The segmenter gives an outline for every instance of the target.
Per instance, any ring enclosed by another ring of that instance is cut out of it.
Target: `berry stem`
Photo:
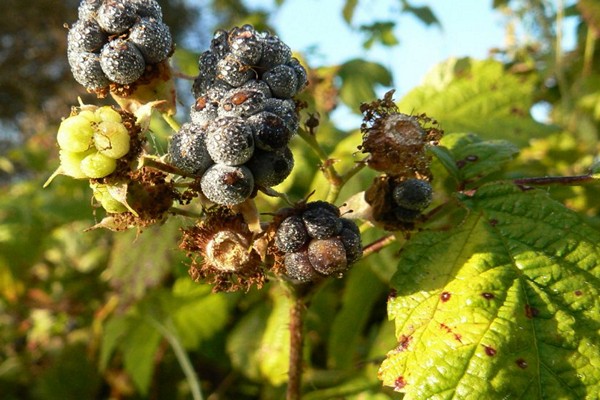
[[[341,186],[343,183],[342,178],[335,169],[333,165],[334,161],[330,159],[323,149],[321,147],[317,141],[314,135],[301,128],[298,131],[299,136],[307,143],[318,156],[322,163],[322,169],[325,176],[332,186]]]
[[[143,157],[141,160],[141,166],[143,166],[151,168],[171,174],[173,174],[185,177],[195,178],[196,177],[183,171],[178,168],[168,164],[159,161],[154,158],[150,157]]]
[[[302,358],[303,336],[303,319],[305,307],[305,298],[299,293],[298,288],[291,286],[290,291],[292,299],[292,304],[290,308],[290,319],[289,323],[290,335],[290,348],[288,378],[288,385],[286,395],[286,400],[299,400],[301,397],[301,389],[302,367],[303,362]]]
[[[371,243],[364,247],[363,252],[363,259],[371,254],[376,253],[380,251],[384,248],[398,240],[394,234],[390,234],[379,239]]]
[[[161,113],[164,120],[172,129],[176,132],[180,130],[180,125],[172,116],[167,114],[168,113]]]

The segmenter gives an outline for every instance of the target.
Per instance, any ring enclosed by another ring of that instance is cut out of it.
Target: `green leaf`
[[[342,12],[343,17],[345,21],[349,24],[351,24],[357,4],[358,4],[358,0],[346,0],[343,7]]]
[[[347,275],[341,310],[336,314],[328,341],[328,365],[334,369],[353,369],[359,343],[364,327],[367,322],[375,301],[385,292],[386,287],[376,275],[366,266],[354,266]]]
[[[380,64],[359,59],[353,59],[341,65],[338,72],[338,76],[342,79],[342,84],[340,90],[340,99],[354,111],[358,112],[361,103],[373,100],[377,97],[374,89],[376,85],[390,86],[392,83],[392,76],[389,70]]]
[[[467,59],[450,59],[436,67],[428,73],[422,85],[409,92],[398,104],[401,111],[409,113],[424,113],[441,122],[441,127],[447,132],[470,132],[478,134],[484,138],[495,139],[501,138],[506,139],[520,146],[526,145],[530,138],[542,136],[555,131],[554,127],[538,123],[529,114],[534,101],[533,97],[535,77],[514,74],[504,70],[504,66],[499,62],[492,60],[479,61]]]
[[[502,169],[504,165],[510,161],[518,154],[519,150],[516,146],[509,142],[504,140],[483,140],[475,134],[450,134],[443,137],[439,144],[448,148],[452,154],[455,171],[451,166],[452,173],[458,172],[457,177],[461,182],[478,180],[493,173]],[[442,152],[439,149],[437,153]]]
[[[155,364],[155,354],[162,337],[160,333],[150,324],[141,319],[131,326],[131,329],[124,338],[121,348],[123,352],[124,363],[125,369],[141,394],[146,395],[150,386]]]
[[[130,329],[131,323],[131,318],[127,316],[115,316],[108,321],[104,327],[104,330],[102,336],[102,341],[99,360],[99,367],[101,371],[105,370],[107,367],[111,357],[115,350],[121,345],[123,337],[125,336]]]
[[[436,24],[436,25],[441,26],[440,22],[432,11],[430,7],[426,6],[422,6],[418,7],[410,5],[406,0],[403,0],[403,11],[414,15],[418,19],[426,25],[429,26]]]
[[[360,30],[368,37],[362,45],[367,49],[371,48],[373,44],[377,42],[385,46],[393,46],[398,44],[399,42],[393,31],[397,23],[390,21],[382,22],[380,21],[369,25],[361,25]]]
[[[538,190],[523,191],[510,183],[484,185],[471,197],[460,198],[470,212],[463,224],[447,232],[420,232],[404,247],[393,283],[397,296],[388,302],[388,315],[395,321],[398,346],[388,354],[379,371],[384,384],[406,393],[406,399],[471,397],[487,399],[491,392],[497,398],[545,399],[587,398],[600,391],[600,350],[597,345],[600,326],[600,304],[598,300],[600,284],[600,233],[587,225],[580,217]]]

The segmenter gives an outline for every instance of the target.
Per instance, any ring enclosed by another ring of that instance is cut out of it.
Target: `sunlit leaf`
[[[345,21],[349,24],[351,23],[353,18],[356,7],[358,4],[358,0],[346,0],[343,7],[342,12],[343,17]]]
[[[371,101],[376,98],[375,88],[377,85],[390,86],[392,83],[392,76],[389,70],[380,64],[359,59],[353,59],[341,65],[338,72],[338,76],[342,79],[342,85],[340,89],[340,97],[343,102],[355,111],[358,111],[361,103]]]
[[[388,303],[388,315],[395,321],[398,343],[381,366],[380,377],[385,384],[406,393],[406,399],[468,397],[483,398],[492,393],[499,398],[585,398],[600,390],[598,334],[600,327],[600,303],[598,299],[600,283],[600,233],[586,225],[580,217],[549,198],[544,191],[524,191],[511,184],[491,184],[482,187],[470,198],[464,196],[463,203],[471,211],[464,223],[446,232],[423,232],[416,234],[403,250],[393,284],[397,295]]]
[[[402,0],[403,6],[403,12],[406,12],[412,14],[423,23],[428,26],[436,24],[441,25],[439,21],[429,6],[414,6],[409,4],[407,0]]]

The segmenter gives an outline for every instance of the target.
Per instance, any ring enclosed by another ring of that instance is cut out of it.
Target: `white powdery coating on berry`
[[[245,25],[240,28],[234,28],[229,35],[228,41],[231,53],[248,64],[256,64],[260,59],[262,55],[262,42],[257,35],[257,33],[251,25]]]
[[[316,271],[324,275],[329,275],[346,270],[348,265],[347,262],[346,252],[341,240],[337,238],[331,238],[327,239],[314,239],[309,243],[307,253],[311,264]]]
[[[217,77],[228,84],[234,87],[239,87],[249,80],[255,78],[256,73],[251,67],[232,55],[228,55],[217,62]]]
[[[132,26],[136,19],[135,9],[129,1],[130,0],[104,0],[103,4],[98,8],[97,12],[96,19],[99,24],[107,33],[114,34],[120,34],[124,32]]]
[[[112,81],[121,84],[129,84],[135,82],[143,73],[145,69],[145,65],[143,56],[134,44],[126,40],[118,38],[106,44],[103,48],[101,53],[100,62],[102,69],[108,78]]]
[[[274,97],[283,98],[290,98],[295,95],[298,84],[298,79],[295,70],[291,67],[287,65],[279,65],[267,71],[263,76],[263,79],[269,86]]]
[[[251,89],[234,88],[226,93],[220,102],[218,110],[219,116],[226,117],[239,117],[246,118],[263,110],[264,106],[265,95],[262,91]]]
[[[280,151],[273,151],[255,150],[253,157],[246,164],[253,174],[256,186],[269,187],[276,186],[284,181],[290,174],[294,165],[294,160],[293,155],[290,149],[287,147]]]
[[[169,152],[173,165],[190,174],[197,175],[202,175],[213,163],[206,148],[205,139],[206,133],[202,127],[194,124],[187,123],[182,125],[179,131],[173,135],[170,143]]]
[[[285,254],[284,263],[287,277],[295,281],[302,283],[310,282],[319,276],[312,266],[308,258],[306,251],[302,251],[304,252],[290,253]]]
[[[207,149],[211,157],[215,162],[232,166],[244,164],[251,158],[254,152],[254,141],[251,129],[246,125],[244,120],[240,118],[222,118],[214,122],[214,127],[207,136],[206,141]]]
[[[81,20],[90,20],[95,18],[98,9],[102,3],[102,0],[82,0],[78,7],[78,18]]]
[[[93,20],[80,20],[75,23],[72,26],[69,30],[67,38],[68,48],[68,52],[99,52],[108,39],[106,34],[102,30],[100,26]]]
[[[151,17],[157,20],[162,20],[163,16],[161,8],[157,1],[153,0],[128,0],[134,6],[136,14],[143,18],[147,17]]]
[[[68,60],[71,67],[72,74],[76,81],[88,89],[100,89],[109,86],[110,82],[109,78],[105,74],[101,66],[101,61],[99,56],[95,53],[79,52],[70,52],[68,55]]]
[[[233,272],[241,270],[249,264],[252,259],[249,251],[250,245],[247,239],[242,235],[236,232],[230,231],[218,231],[206,245],[206,260],[215,268],[223,272]]]
[[[262,51],[262,56],[259,64],[261,68],[268,69],[280,64],[284,64],[290,61],[292,53],[290,48],[276,36],[267,34],[262,37],[263,46]]]
[[[428,181],[412,178],[398,184],[392,191],[392,197],[398,206],[411,210],[421,211],[428,207],[431,203],[433,195],[433,189]]]
[[[275,237],[275,244],[278,248],[280,250],[287,253],[296,252],[300,250],[306,243],[309,239],[308,233],[307,233],[302,220],[299,216],[290,216],[282,221],[277,229]]]
[[[201,189],[203,194],[211,201],[217,204],[224,205],[235,205],[241,203],[247,199],[252,193],[254,185],[254,180],[252,174],[249,169],[244,166],[229,166],[221,164],[215,164],[207,170],[201,179]]]
[[[170,53],[172,48],[172,39],[170,31],[167,25],[153,18],[141,18],[132,28],[129,37],[130,41],[135,44],[142,54],[147,64],[156,64],[166,59]]]

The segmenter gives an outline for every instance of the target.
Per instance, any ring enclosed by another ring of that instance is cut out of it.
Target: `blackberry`
[[[265,99],[273,97],[269,87],[263,80],[251,79],[250,79],[241,86],[240,89],[246,89],[258,91],[264,94]]]
[[[241,118],[220,118],[214,122],[214,127],[206,138],[206,143],[207,149],[211,157],[215,162],[232,166],[244,164],[252,157],[254,150],[254,142],[251,130]]]
[[[214,86],[216,79],[216,70],[218,59],[214,53],[210,51],[204,51],[199,58],[199,73],[195,80],[192,88],[192,92],[195,97],[199,97],[204,96],[209,89]]]
[[[292,53],[290,48],[276,36],[268,34],[262,40],[263,44],[262,47],[262,56],[259,63],[259,67],[264,70],[268,70],[278,65],[286,63],[290,61]]]
[[[286,124],[279,116],[267,111],[263,111],[248,118],[247,122],[253,133],[256,147],[265,150],[271,151],[281,149],[287,146],[291,138],[292,133]]]
[[[104,0],[97,10],[96,19],[99,25],[109,34],[119,34],[123,33],[131,27],[135,23],[136,17],[135,9],[129,1],[121,0]]]
[[[318,201],[311,202],[306,204],[306,210],[322,209],[332,214],[337,217],[340,217],[340,211],[338,207],[333,204],[329,203],[325,201],[318,200]]]
[[[340,239],[344,247],[346,253],[347,263],[352,264],[357,261],[362,257],[362,246],[360,233],[358,233],[353,229],[344,227],[339,235],[339,239]],[[350,221],[351,224],[353,224],[355,228],[356,226],[354,223]],[[344,221],[348,221],[350,220],[345,219],[341,219]]]
[[[287,65],[278,65],[263,74],[262,78],[269,86],[274,97],[280,98],[284,98],[284,99],[293,97],[296,93],[298,84],[298,79],[294,68]]]
[[[294,160],[293,155],[290,149],[286,147],[280,151],[266,151],[256,149],[252,158],[248,161],[246,165],[251,171],[254,177],[255,185],[263,187],[270,187],[278,185],[286,179],[290,174],[294,165]]]
[[[68,53],[79,52],[99,52],[107,40],[107,35],[95,21],[91,20],[79,20],[69,29],[67,42],[68,42]]]
[[[172,50],[172,38],[169,28],[162,22],[153,18],[142,18],[136,22],[133,26],[129,35],[129,40],[139,49],[143,56],[146,63],[151,64],[156,64],[166,59]]]
[[[412,178],[398,184],[392,191],[392,198],[397,205],[403,208],[410,210],[422,211],[430,205],[432,200],[432,187],[428,181]]]
[[[342,222],[338,216],[331,212],[328,208],[318,207],[314,207],[308,209],[303,212],[302,216],[307,232],[312,238],[319,239],[326,239],[338,234],[343,228]]]
[[[410,223],[414,222],[422,213],[418,210],[413,210],[398,206],[398,207],[393,208],[393,213],[396,219],[401,222]]]
[[[137,15],[143,18],[153,18],[157,20],[162,20],[163,17],[162,10],[159,4],[156,0],[128,0],[134,8]]]
[[[262,55],[262,42],[257,35],[257,33],[251,25],[245,25],[240,28],[236,27],[229,33],[228,40],[230,52],[237,58],[251,65],[256,64],[260,59]]]
[[[213,163],[207,150],[205,142],[206,131],[197,125],[189,123],[183,124],[178,132],[172,136],[169,151],[170,158],[173,165],[190,174],[195,175],[202,175]]]
[[[102,3],[102,0],[81,0],[81,1],[78,7],[78,18],[81,20],[91,20],[95,18],[98,9]]]
[[[228,35],[227,31],[220,29],[215,32],[211,41],[210,50],[215,54],[218,59],[223,58],[229,52]]]
[[[297,58],[293,58],[286,64],[293,69],[296,75],[297,80],[296,91],[297,92],[301,91],[308,83],[308,78],[306,69],[302,66]]]
[[[264,110],[272,113],[280,117],[285,123],[288,128],[291,132],[295,132],[298,130],[299,124],[298,116],[295,109],[295,104],[293,100],[287,99],[267,98],[264,103]]]
[[[143,73],[145,69],[144,59],[137,47],[130,42],[120,38],[118,38],[111,41],[104,46],[101,53],[100,62],[103,71],[111,81],[121,84],[129,84],[135,82]]]
[[[337,238],[329,238],[327,239],[314,239],[309,243],[307,251],[308,258],[313,268],[318,272],[326,276],[341,272],[347,269],[348,265],[348,262],[345,248],[341,240]]]
[[[110,85],[110,81],[104,72],[101,66],[101,59],[97,54],[85,52],[75,52],[69,54],[69,61],[74,79],[84,87],[91,90],[104,88]]]
[[[255,72],[247,65],[240,60],[231,55],[229,55],[218,61],[216,69],[217,77],[233,87],[238,87],[242,85],[247,81],[255,77]]]
[[[278,248],[280,250],[286,253],[293,253],[298,251],[306,244],[309,239],[309,237],[302,220],[299,216],[290,216],[283,220],[277,229],[275,237],[275,244]]]
[[[318,278],[319,275],[312,266],[307,254],[305,250],[304,252],[292,253],[286,253],[284,260],[284,264],[287,277],[299,283],[305,283],[313,281]]]
[[[252,194],[254,183],[253,176],[249,169],[244,166],[229,166],[222,164],[213,164],[204,174],[201,179],[201,189],[204,195],[211,201],[217,204],[224,205],[235,205],[243,202]]]
[[[239,117],[246,118],[263,110],[265,97],[263,93],[259,91],[251,89],[236,89],[229,90],[220,103],[219,112],[219,116],[230,117]]]
[[[205,98],[203,97],[197,99],[195,104],[191,106],[190,111],[190,118],[193,124],[206,128],[213,121],[217,118],[218,114],[218,105],[211,102],[207,102]]]

